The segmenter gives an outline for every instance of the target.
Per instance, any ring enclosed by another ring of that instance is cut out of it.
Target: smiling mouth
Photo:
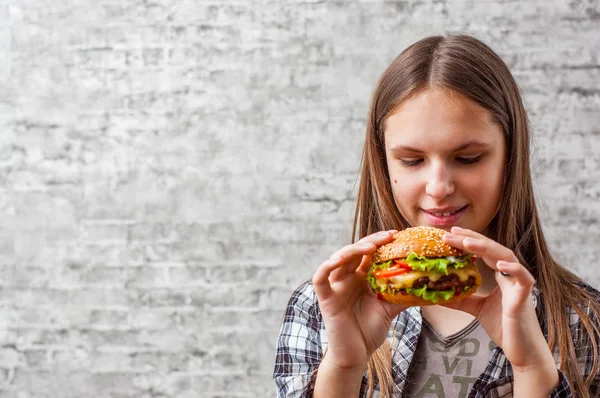
[[[455,214],[460,212],[466,208],[468,206],[464,206],[456,210],[449,212],[435,212],[427,211],[425,210],[426,213],[433,215],[437,217],[447,217]]]

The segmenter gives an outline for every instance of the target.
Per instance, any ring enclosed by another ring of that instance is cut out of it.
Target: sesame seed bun
[[[466,253],[446,244],[442,240],[445,231],[434,227],[419,226],[410,228],[397,232],[394,236],[394,241],[380,247],[373,256],[372,260],[376,263],[384,262],[396,258],[406,258],[411,252],[415,252],[418,256],[433,257],[460,256]]]

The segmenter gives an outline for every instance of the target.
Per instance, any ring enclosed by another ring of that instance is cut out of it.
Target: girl
[[[360,240],[337,251],[317,269],[312,281],[299,286],[290,299],[278,340],[274,377],[279,397],[397,397],[406,396],[429,397],[591,397],[600,395],[598,346],[600,309],[599,293],[557,263],[549,253],[534,200],[529,163],[529,126],[517,85],[506,65],[489,47],[469,36],[428,37],[410,46],[391,63],[378,82],[369,113],[353,233]],[[417,225],[431,225],[448,231],[444,238],[447,244],[477,255],[483,282],[476,295],[455,304],[407,308],[377,300],[365,280],[373,253],[380,246],[391,241],[394,231]]]

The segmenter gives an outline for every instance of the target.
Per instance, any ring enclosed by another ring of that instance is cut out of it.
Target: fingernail
[[[385,236],[390,234],[390,231],[381,231],[377,233],[377,236]]]
[[[508,263],[504,262],[506,261],[499,260],[496,264],[496,267],[499,269],[505,269],[508,267]],[[500,271],[501,275],[505,276],[506,277],[511,277],[512,275],[506,272],[502,271]]]
[[[357,244],[360,246],[358,247],[365,248],[372,248],[373,246],[373,244],[372,243],[362,242]]]

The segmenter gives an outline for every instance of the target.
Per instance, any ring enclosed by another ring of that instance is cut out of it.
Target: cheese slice
[[[446,274],[438,274],[429,272],[417,271],[412,271],[407,273],[384,279],[375,279],[378,286],[383,288],[389,285],[394,289],[399,289],[412,288],[414,282],[421,277],[429,277],[430,281],[436,281]],[[452,267],[448,267],[448,274],[457,274],[461,282],[466,281],[471,276],[477,277],[476,265],[470,264],[462,268],[456,269]]]

